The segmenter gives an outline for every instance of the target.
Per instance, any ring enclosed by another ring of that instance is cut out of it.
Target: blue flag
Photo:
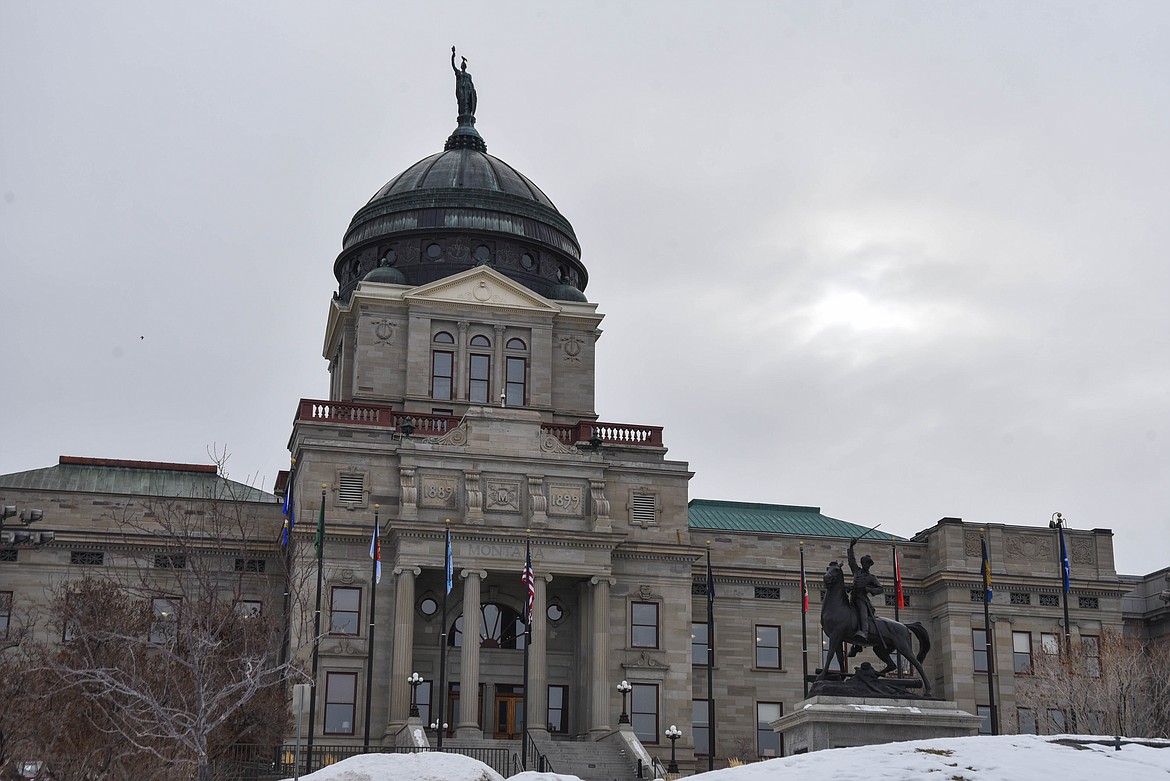
[[[1070,567],[1065,540],[1063,532],[1063,526],[1059,527],[1060,551],[1063,589],[1066,593],[1070,591]]]
[[[446,534],[445,559],[446,587],[446,593],[450,594],[453,588],[453,559],[450,528],[448,528]]]
[[[284,548],[288,546],[295,523],[295,510],[293,494],[293,475],[290,473],[286,489],[285,499],[282,510],[285,518],[282,531],[281,543]]]

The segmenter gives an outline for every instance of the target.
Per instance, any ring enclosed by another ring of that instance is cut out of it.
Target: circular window
[[[525,253],[521,255],[520,263],[524,268],[531,271],[536,267],[536,261],[529,253]]]
[[[546,612],[549,620],[555,622],[560,621],[564,616],[564,609],[559,605],[554,603],[549,605]]]
[[[426,247],[426,251],[427,257],[432,260],[437,260],[441,258],[442,252],[442,248],[436,243],[432,243]]]
[[[477,262],[482,263],[487,263],[491,257],[491,250],[485,245],[479,245],[474,252],[474,257]]]
[[[438,606],[436,601],[430,597],[426,597],[420,601],[418,606],[421,613],[426,616],[432,616],[437,612]]]

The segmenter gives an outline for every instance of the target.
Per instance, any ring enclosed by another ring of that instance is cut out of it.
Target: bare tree
[[[1049,730],[1072,731],[1099,734],[1157,737],[1166,736],[1169,726],[1166,716],[1170,709],[1170,687],[1165,680],[1170,651],[1165,643],[1150,643],[1108,628],[1097,636],[1084,636],[1071,653],[1041,648],[1034,658],[1032,675],[1017,678],[1017,702],[1021,707],[1031,709],[1038,719],[1047,719],[1048,714],[1058,714],[1063,724],[1049,724]]]
[[[72,748],[73,754],[101,754],[106,761],[105,775],[112,778],[121,758],[101,753],[104,738],[112,738],[142,762],[166,765],[169,778],[188,773],[201,781],[211,779],[214,760],[234,743],[276,742],[287,732],[289,716],[284,685],[300,674],[295,656],[282,653],[284,607],[277,596],[285,593],[283,558],[278,550],[274,515],[225,492],[234,484],[223,481],[208,495],[181,500],[162,499],[126,505],[115,519],[121,533],[118,560],[99,576],[91,575],[59,585],[52,598],[50,622],[65,640],[59,647],[44,647],[38,656],[45,704],[67,702],[82,710],[94,752]],[[59,743],[44,746],[56,773],[71,753]]]

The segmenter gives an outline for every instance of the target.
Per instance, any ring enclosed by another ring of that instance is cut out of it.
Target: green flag
[[[317,557],[321,559],[324,542],[325,532],[325,525],[324,508],[326,493],[324,489],[322,491],[322,498],[319,516],[314,544]]]

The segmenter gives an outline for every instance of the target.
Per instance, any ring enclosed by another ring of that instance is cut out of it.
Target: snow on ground
[[[1013,735],[920,740],[854,748],[845,748],[815,752],[695,775],[703,781],[775,781],[798,778],[802,781],[839,781],[843,778],[863,777],[868,781],[1021,781],[1053,777],[1062,781],[1149,781],[1170,779],[1170,744],[1160,749],[1137,745],[1123,745],[1121,752],[1105,745],[1071,746],[1054,743],[1051,736]]]
[[[865,777],[868,781],[1027,781],[1040,778],[1057,778],[1063,781],[1170,781],[1170,740],[1163,749],[1131,744],[1116,752],[1111,745],[1070,746],[1057,743],[1049,736],[1022,735],[921,740],[864,747],[827,750],[719,770],[692,776],[703,781],[786,781],[797,777],[802,781],[839,781],[843,778]],[[416,754],[375,754],[353,757],[302,778],[306,781],[500,781],[501,777],[484,763],[460,755],[431,752]],[[510,777],[516,781],[581,781],[574,775],[529,772]]]

